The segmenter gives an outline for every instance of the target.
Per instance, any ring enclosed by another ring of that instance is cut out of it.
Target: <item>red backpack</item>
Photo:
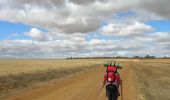
[[[114,83],[116,79],[116,75],[115,74],[117,71],[117,67],[115,66],[108,66],[107,69],[106,74],[107,72],[106,76],[107,74],[106,78],[107,82],[112,83]]]

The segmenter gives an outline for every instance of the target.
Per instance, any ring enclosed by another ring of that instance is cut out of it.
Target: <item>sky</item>
[[[148,54],[153,56],[162,57],[166,56],[170,58],[170,1],[168,0],[0,0],[0,58],[56,58],[79,57],[103,57],[126,56],[130,57],[137,56],[144,56]]]

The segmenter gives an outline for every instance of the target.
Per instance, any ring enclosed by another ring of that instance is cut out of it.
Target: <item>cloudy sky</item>
[[[170,0],[0,0],[0,58],[61,58],[72,57],[113,56],[144,56],[147,54],[153,55],[159,57],[170,56]]]

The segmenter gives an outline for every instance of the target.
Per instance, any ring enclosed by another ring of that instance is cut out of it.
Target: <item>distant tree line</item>
[[[143,57],[142,56],[138,56],[128,57],[121,56],[111,57],[69,57],[65,58],[68,60],[73,59],[151,59],[156,58],[158,57],[154,56],[147,55]],[[160,58],[169,59],[170,57],[167,57],[165,56]]]
[[[68,60],[73,59],[121,59],[134,58],[143,58],[138,56],[131,57],[127,57],[118,56],[114,57],[69,57],[65,58]],[[152,58],[153,58],[153,57],[152,56]]]
[[[129,57],[124,57],[118,56],[116,57],[68,57],[66,58],[67,60],[72,59],[114,59],[112,58],[117,59],[118,59],[122,58],[120,59],[127,58]]]
[[[153,56],[147,55],[143,57],[137,56],[131,57],[134,58],[156,58],[156,56]]]

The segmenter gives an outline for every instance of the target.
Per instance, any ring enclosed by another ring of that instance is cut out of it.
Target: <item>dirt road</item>
[[[33,89],[30,89],[26,91],[21,93],[14,96],[4,97],[6,98],[0,98],[3,100],[107,100],[106,96],[105,95],[105,89],[102,89],[101,93],[98,96],[97,93],[98,91],[102,85],[104,70],[105,72],[105,68],[99,67],[86,73],[84,73],[79,75],[73,76],[63,79],[59,81],[54,81],[49,83],[42,86],[37,87]],[[123,88],[124,100],[137,100],[136,98],[136,94],[133,80],[132,79],[134,73],[133,70],[131,70],[132,63],[124,63],[124,68],[120,71],[123,81]],[[119,96],[119,100],[121,100],[120,98]]]

